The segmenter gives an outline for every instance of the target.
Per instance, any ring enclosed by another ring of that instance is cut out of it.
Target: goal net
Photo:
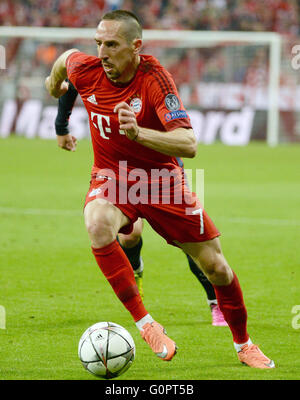
[[[188,111],[199,142],[207,144],[219,141],[227,145],[245,145],[251,140],[262,140],[273,146],[283,142],[292,142],[300,139],[299,122],[297,118],[300,101],[299,73],[292,65],[292,49],[295,44],[275,33],[266,32],[168,31],[144,30],[144,53],[156,56],[173,76],[184,104]],[[87,53],[96,55],[96,47],[93,39],[95,30],[83,28],[0,27],[1,60],[0,79],[0,138],[15,134],[28,137],[55,138],[54,123],[57,110],[57,100],[50,97],[44,87],[45,77],[49,74],[54,61],[65,50],[75,47]],[[87,115],[79,97],[70,118],[70,131],[79,139],[89,136]]]

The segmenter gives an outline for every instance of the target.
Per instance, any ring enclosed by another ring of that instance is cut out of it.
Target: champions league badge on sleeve
[[[165,104],[168,110],[171,111],[176,111],[180,109],[180,102],[177,96],[173,94],[168,94],[165,98]]]
[[[184,110],[180,109],[181,107],[180,101],[178,97],[174,94],[169,93],[165,98],[165,104],[167,108],[170,112],[169,112],[164,115],[166,123],[177,119],[183,119],[188,118],[187,112]]]

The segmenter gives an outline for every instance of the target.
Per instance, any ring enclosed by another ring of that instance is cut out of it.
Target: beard
[[[116,71],[106,72],[105,70],[106,75],[110,80],[114,80],[118,79],[121,75],[120,72]]]
[[[107,64],[103,64],[103,68],[106,75],[110,80],[114,80],[118,79],[121,75],[121,73],[112,65]]]

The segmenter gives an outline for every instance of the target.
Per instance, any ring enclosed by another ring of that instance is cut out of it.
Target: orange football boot
[[[176,353],[177,348],[175,342],[167,336],[164,328],[158,323],[155,321],[151,323],[146,323],[142,328],[141,334],[142,338],[146,341],[156,355],[160,358],[165,361],[170,361]]]
[[[255,345],[253,344],[249,345],[247,344],[242,347],[241,351],[238,352],[238,357],[241,362],[246,365],[255,368],[266,369],[275,368],[275,364],[274,361],[265,356],[260,349]]]

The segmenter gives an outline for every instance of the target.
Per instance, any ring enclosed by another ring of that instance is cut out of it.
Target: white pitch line
[[[70,217],[79,216],[83,215],[83,211],[72,210],[52,209],[42,209],[20,208],[4,207],[0,207],[0,214],[5,214],[26,215],[38,215],[59,216],[63,216]]]
[[[22,208],[4,207],[0,207],[0,214],[25,215],[38,215],[57,216],[74,217],[83,216],[83,210],[51,209],[42,209]],[[242,224],[253,224],[275,226],[300,226],[300,220],[278,219],[269,218],[247,217],[235,217],[213,216],[213,220]]]
[[[245,224],[256,224],[260,225],[281,226],[300,226],[300,222],[299,220],[279,219],[268,218],[264,218],[252,217],[254,218],[246,217],[216,217],[213,219],[217,219],[221,221],[234,223]]]

